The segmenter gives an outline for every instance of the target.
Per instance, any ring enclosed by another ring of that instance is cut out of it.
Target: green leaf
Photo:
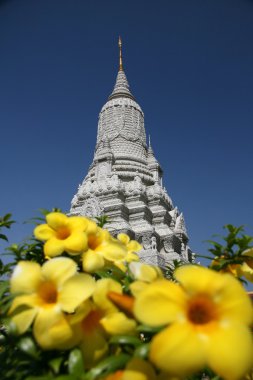
[[[29,376],[24,379],[26,380],[49,380],[56,379],[51,375],[46,375],[44,376]]]
[[[130,355],[122,354],[115,356],[111,356],[107,358],[98,365],[92,369],[84,376],[83,375],[83,379],[88,380],[94,380],[99,378],[100,377],[105,376],[116,371],[116,370],[124,368],[131,357]]]
[[[0,299],[3,297],[4,293],[8,290],[9,286],[9,281],[1,281],[0,284]]]
[[[2,234],[0,234],[0,239],[4,240],[8,242],[8,239],[6,235]]]
[[[146,359],[148,356],[150,348],[150,344],[148,343],[144,344],[140,345],[142,346],[137,347],[135,351],[134,352],[133,356],[136,357],[143,358],[141,359]]]
[[[118,345],[128,345],[136,347],[140,345],[142,343],[137,337],[131,336],[120,335],[118,336],[114,336],[110,339],[109,344]]]
[[[28,355],[34,359],[38,359],[39,355],[37,349],[37,348],[32,338],[28,337],[24,337],[18,342],[18,346],[20,350]]]
[[[84,371],[84,367],[82,354],[80,349],[76,348],[70,352],[68,360],[68,369],[69,373],[75,375],[79,375],[83,373]]]
[[[52,359],[49,363],[50,368],[52,369],[55,374],[59,374],[62,362],[63,362],[64,358],[63,357],[60,357]]]
[[[165,326],[153,327],[145,325],[140,325],[137,327],[137,331],[145,333],[154,334],[160,332],[164,327]]]

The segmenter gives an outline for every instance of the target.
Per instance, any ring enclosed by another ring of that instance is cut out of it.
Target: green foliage
[[[214,246],[208,250],[216,257],[221,257],[223,256],[229,258],[239,257],[246,249],[250,248],[250,245],[253,241],[253,237],[249,236],[244,233],[244,226],[236,227],[230,224],[224,226],[224,229],[227,230],[227,235],[219,237],[226,243],[222,245],[222,244],[212,240],[207,241]]]
[[[228,270],[228,267],[232,265],[241,264],[247,260],[247,256],[244,252],[252,247],[253,237],[245,234],[245,230],[244,226],[235,227],[231,224],[223,226],[227,234],[223,236],[217,235],[214,236],[219,236],[221,241],[219,242],[212,240],[206,241],[213,246],[208,250],[214,257],[203,256],[201,255],[196,255],[199,257],[204,257],[213,260],[210,265],[213,269],[218,271],[223,270]]]
[[[107,224],[110,223],[109,218],[107,215],[102,215],[98,217],[95,217],[96,221],[97,221],[97,225],[102,228]]]
[[[10,263],[4,264],[0,259],[0,366],[1,380],[99,380],[111,373],[124,368],[132,357],[148,360],[151,338],[164,328],[164,326],[154,327],[143,325],[138,325],[135,336],[126,335],[113,336],[108,342],[110,354],[91,369],[85,369],[81,350],[76,347],[70,350],[60,351],[55,350],[43,351],[38,345],[33,337],[31,327],[25,334],[18,336],[14,326],[8,317],[8,313],[13,297],[10,293],[8,277],[16,264],[23,259],[43,264],[45,260],[43,249],[43,243],[31,237],[20,244],[13,244],[6,248],[6,252],[12,259]],[[224,227],[228,233],[222,237],[222,242],[209,241],[212,245],[209,251],[218,263],[212,264],[212,268],[219,270],[226,268],[230,264],[242,263],[245,258],[242,253],[252,246],[253,238],[245,234],[243,226],[235,227],[229,224]],[[116,266],[109,264],[94,274],[95,279],[112,278],[121,284],[125,294],[129,294],[129,286],[134,280],[129,272],[123,272]],[[0,218],[0,239],[8,241],[7,237],[1,229],[9,229],[14,222],[11,218],[11,213]],[[188,377],[187,380],[202,380],[203,371],[211,380],[220,380],[210,369],[206,368],[193,376]],[[175,282],[174,273],[175,269],[183,265],[180,261],[174,260],[172,265],[167,268],[166,277]],[[45,217],[51,210],[40,209],[42,216],[30,219],[30,223],[36,224],[45,222]],[[96,217],[99,228],[109,222],[107,216]],[[72,257],[79,265],[78,258]],[[51,211],[60,211],[56,208]]]

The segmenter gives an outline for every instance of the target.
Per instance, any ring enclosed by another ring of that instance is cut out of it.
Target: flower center
[[[99,325],[100,320],[103,316],[103,313],[99,310],[93,310],[83,319],[82,324],[82,326],[83,330],[87,333],[92,333]]]
[[[116,371],[114,374],[112,374],[108,375],[105,380],[121,380],[123,376],[124,372],[121,370]]]
[[[98,236],[94,235],[90,235],[89,237],[88,235],[88,245],[90,249],[94,250],[100,245],[101,241],[101,240]]]
[[[204,295],[200,295],[190,300],[188,308],[188,312],[187,314],[190,321],[195,324],[206,324],[217,318],[217,315],[214,303],[206,296]]]
[[[58,229],[57,229],[56,233],[56,237],[60,240],[64,240],[69,237],[71,233],[70,230],[66,227],[62,227]]]
[[[55,285],[51,282],[47,281],[42,284],[41,285],[38,290],[38,294],[43,301],[47,304],[52,304],[56,303],[57,299],[57,291]]]

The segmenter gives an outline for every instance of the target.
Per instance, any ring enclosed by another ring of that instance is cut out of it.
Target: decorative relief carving
[[[191,253],[186,243],[186,230],[183,215],[178,213],[178,209],[174,208],[171,200],[160,180],[162,171],[157,172],[155,179],[152,174],[159,166],[153,152],[147,150],[144,122],[144,115],[140,107],[131,95],[125,74],[120,72],[114,89],[109,101],[103,107],[99,116],[96,150],[94,160],[84,181],[78,188],[77,194],[73,198],[71,204],[73,216],[79,214],[91,217],[101,215],[104,211],[100,201],[105,205],[109,204],[112,215],[116,215],[115,230],[120,231],[131,230],[133,237],[141,242],[144,248],[140,253],[141,260],[148,263],[164,267],[174,259],[181,259],[187,262]],[[142,195],[140,202],[139,197],[134,198],[135,195]],[[155,229],[152,231],[152,221]]]
[[[101,216],[103,213],[104,209],[96,197],[91,197],[87,199],[86,198],[85,202],[81,208],[81,212],[80,210],[81,215],[93,218],[97,216]]]
[[[152,251],[156,251],[157,249],[157,241],[155,236],[152,236],[151,239],[151,247]]]
[[[166,237],[163,242],[165,252],[168,252],[166,253],[173,251],[174,251],[173,239],[173,235],[170,235]]]

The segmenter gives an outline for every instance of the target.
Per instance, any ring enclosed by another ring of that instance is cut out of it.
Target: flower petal
[[[226,274],[222,275],[223,279],[223,288],[219,292],[214,298],[216,302],[219,314],[223,320],[236,321],[250,325],[253,320],[253,307],[251,301],[240,282],[230,275]]]
[[[68,238],[64,240],[64,243],[65,251],[71,254],[80,254],[85,250],[87,249],[87,240],[88,242],[87,235],[83,232],[73,232]]]
[[[84,272],[93,273],[98,270],[104,267],[105,261],[104,263],[104,258],[99,254],[95,252],[92,250],[87,250],[82,256],[82,264]]]
[[[151,341],[150,355],[150,360],[161,370],[177,376],[182,377],[202,369],[206,362],[206,356],[204,346],[200,338],[189,323],[176,323],[157,334]]]
[[[75,231],[76,230],[81,231],[85,231],[87,227],[88,223],[88,220],[86,218],[78,216],[73,216],[68,218],[68,226],[71,231]]]
[[[204,267],[190,265],[186,265],[179,268],[175,271],[175,277],[181,284],[185,290],[185,292],[191,296],[197,294],[203,294],[211,299],[217,309],[220,319],[232,320],[248,324],[251,324],[253,319],[253,310],[251,302],[243,287],[239,282],[239,281],[229,274],[219,273]]]
[[[132,294],[135,298],[139,297],[140,293],[144,291],[143,290],[147,288],[148,287],[148,283],[141,281],[135,281],[130,284],[130,289]]]
[[[111,261],[116,261],[120,260],[125,259],[127,255],[127,251],[126,246],[125,246],[119,242],[120,243],[118,243],[114,241],[108,241],[103,243],[96,248],[96,252],[101,254],[106,260]]]
[[[141,244],[140,244],[136,241],[135,240],[131,240],[127,246],[128,251],[131,252],[137,252],[141,250],[143,248]]]
[[[245,277],[248,281],[253,282],[253,269],[245,262],[240,266],[239,271],[239,273],[240,275]]]
[[[98,227],[96,223],[88,218],[85,218],[88,223],[87,224],[85,232],[89,235],[90,234],[96,234],[98,230]]]
[[[94,304],[89,300],[88,300],[84,302],[76,309],[75,313],[67,316],[68,321],[71,325],[75,325],[79,323],[86,318],[89,313],[93,310],[94,306]]]
[[[132,358],[128,363],[126,367],[126,369],[123,374],[122,380],[142,380],[140,379],[147,380],[156,380],[157,378],[154,369],[149,362],[146,361],[136,357],[137,358]]]
[[[242,256],[248,256],[253,258],[253,248],[252,248],[245,250],[242,254]]]
[[[34,309],[29,309],[21,312],[12,317],[12,320],[16,326],[19,334],[22,334],[27,331],[28,327],[29,328],[33,321],[37,313],[37,310],[33,308]]]
[[[62,289],[59,293],[58,298],[58,302],[61,306],[64,311],[69,313],[73,313],[78,306],[85,300],[86,300],[91,296],[95,289],[96,284],[94,279],[90,275],[86,274],[77,274],[66,281],[62,287]]]
[[[41,282],[42,277],[41,276],[41,269],[40,265],[34,262],[26,261],[20,261],[16,266],[11,277],[10,283],[11,285],[11,293],[31,293],[35,291]]]
[[[142,322],[151,326],[158,326],[162,325],[167,324],[179,318],[181,318],[184,313],[186,299],[183,291],[180,286],[167,280],[157,280],[146,287],[139,295],[135,302],[134,311],[135,316]]]
[[[150,265],[144,264],[140,262],[131,262],[129,266],[130,270],[133,275],[135,279],[142,281],[148,282],[152,282],[158,278],[158,273],[156,268]]]
[[[106,316],[100,320],[100,323],[104,328],[106,332],[112,335],[123,334],[130,334],[134,332],[136,327],[136,323],[134,319],[127,318],[125,314],[121,312],[116,312],[118,313],[113,313]]]
[[[42,240],[42,241],[47,240],[55,236],[55,231],[46,224],[41,224],[43,225],[38,225],[34,230],[34,234],[37,239]]]
[[[115,292],[121,294],[122,290],[121,285],[117,282],[111,279],[101,279],[96,282],[96,289],[93,295],[93,298],[96,305],[106,313],[114,312],[118,310],[110,300],[108,299],[107,294],[110,292]]]
[[[221,274],[207,268],[202,267],[195,265],[184,265],[175,270],[175,278],[180,282],[184,289],[186,289],[187,293],[191,294],[200,293],[204,293],[211,294],[216,293],[218,288],[222,288],[223,284],[223,279]]]
[[[126,245],[130,242],[130,238],[127,234],[121,233],[117,235],[117,239],[121,241],[122,243]]]
[[[44,252],[45,256],[52,257],[58,256],[62,253],[63,253],[65,249],[64,242],[63,240],[60,240],[56,238],[50,238],[44,245]]]
[[[46,215],[46,220],[48,224],[52,229],[56,230],[62,227],[67,225],[68,221],[68,217],[64,214],[59,212],[52,212]]]
[[[38,297],[37,294],[33,294],[29,295],[23,295],[15,297],[8,312],[8,314],[10,314],[14,312],[18,307],[22,306],[26,306],[35,307],[40,305],[41,303],[41,302]]]
[[[208,363],[213,370],[223,378],[227,380],[239,380],[251,369],[253,354],[253,346],[252,337],[249,329],[241,324],[234,323],[230,325],[226,325],[216,329],[213,332],[210,338],[210,344],[208,350]]]
[[[76,339],[73,334],[72,330],[70,326],[67,322],[62,313],[58,311],[57,307],[51,307],[49,308],[45,308],[40,310],[35,320],[33,332],[36,340],[40,346],[44,349],[66,349],[72,347],[76,343]]]
[[[85,233],[90,234],[94,234],[96,233],[98,228],[96,223],[93,221],[85,217],[79,216],[72,216],[74,217],[69,217],[68,221],[68,225],[71,231],[75,231],[76,230],[81,231],[85,231]]]
[[[88,333],[83,332],[83,340],[80,346],[83,356],[83,358],[84,364],[86,368],[90,368],[96,364],[100,359],[104,357],[108,350],[108,345],[106,340],[103,334],[102,329],[96,329]]]
[[[130,263],[130,262],[134,261],[138,261],[140,260],[138,255],[134,253],[130,252],[128,252],[126,257],[125,261]]]
[[[42,272],[44,279],[49,280],[55,283],[57,287],[60,287],[67,280],[77,273],[77,265],[72,259],[63,257],[58,257],[60,258],[55,258],[48,261],[42,266]]]

